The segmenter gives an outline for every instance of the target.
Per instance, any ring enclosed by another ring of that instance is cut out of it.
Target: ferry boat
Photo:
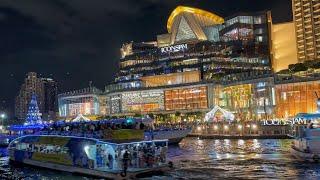
[[[320,162],[320,128],[306,128],[303,126],[297,126],[295,132],[296,133],[295,138],[291,147],[291,154],[295,157],[299,159],[311,162]]]
[[[117,144],[99,140],[98,139],[72,136],[44,135],[30,135],[20,137],[14,140],[9,144],[8,149],[9,157],[10,161],[56,170],[82,174],[104,178],[118,179],[131,178],[136,178],[144,174],[159,171],[164,171],[169,169],[169,165],[166,160],[168,142],[167,140],[145,141]]]

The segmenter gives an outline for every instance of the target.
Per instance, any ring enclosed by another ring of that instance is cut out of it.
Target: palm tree
[[[181,114],[181,112],[177,111],[175,113],[175,121],[178,121],[178,118],[180,121],[181,116],[180,118]]]

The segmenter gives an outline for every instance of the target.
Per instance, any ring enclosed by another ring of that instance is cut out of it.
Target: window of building
[[[254,16],[254,24],[262,24],[262,18],[260,16],[256,16],[255,18]]]

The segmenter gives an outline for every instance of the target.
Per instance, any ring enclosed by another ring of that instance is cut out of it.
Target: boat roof
[[[8,128],[8,130],[13,131],[17,131],[32,130],[37,130],[42,129],[46,126],[45,125],[39,124],[35,125],[13,125]]]
[[[115,143],[104,141],[98,139],[92,138],[83,137],[75,136],[69,136],[53,135],[27,135],[16,138],[12,142],[19,140],[23,138],[30,137],[53,137],[70,138],[82,139],[96,141],[98,143],[104,144],[117,145],[115,146],[124,145],[128,145],[133,144],[144,143],[161,142],[165,142],[169,141],[167,139],[161,140],[145,141],[137,141],[122,143]]]
[[[320,120],[320,113],[300,113],[298,114],[294,117],[299,118],[311,119],[315,119],[319,118]]]

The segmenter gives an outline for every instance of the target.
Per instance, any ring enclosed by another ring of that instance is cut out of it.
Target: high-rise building
[[[28,111],[28,108],[32,95],[35,94],[37,98],[38,106],[40,111],[43,115],[43,119],[46,120],[53,119],[54,114],[57,110],[57,84],[51,79],[45,78],[41,78],[37,77],[37,73],[33,72],[28,72],[25,81],[22,85],[18,95],[15,100],[15,116],[19,121],[24,122]]]
[[[57,100],[58,90],[58,83],[52,79],[50,78],[42,78],[41,81],[43,82],[44,88],[44,118],[47,119],[55,119],[58,111],[58,104]]]
[[[293,20],[294,18],[297,42],[298,60],[301,62],[309,60],[320,59],[320,0],[292,0]]]
[[[28,108],[32,95],[34,94],[37,96],[38,104],[40,112],[44,112],[44,89],[43,84],[40,78],[37,77],[37,73],[33,72],[28,72],[24,82],[22,85],[18,95],[16,98],[15,103],[15,115],[18,120],[22,122],[24,122],[25,119],[27,114]]]
[[[242,13],[223,18],[213,13],[199,9],[190,7],[178,6],[171,14],[168,19],[167,26],[168,33],[157,36],[156,40],[148,42],[135,42],[125,43],[121,49],[120,70],[115,80],[115,82],[107,87],[107,91],[111,91],[136,88],[144,88],[193,83],[204,81],[234,80],[246,76],[254,76],[271,73],[271,62],[269,52],[269,37],[270,16],[268,12]]]

